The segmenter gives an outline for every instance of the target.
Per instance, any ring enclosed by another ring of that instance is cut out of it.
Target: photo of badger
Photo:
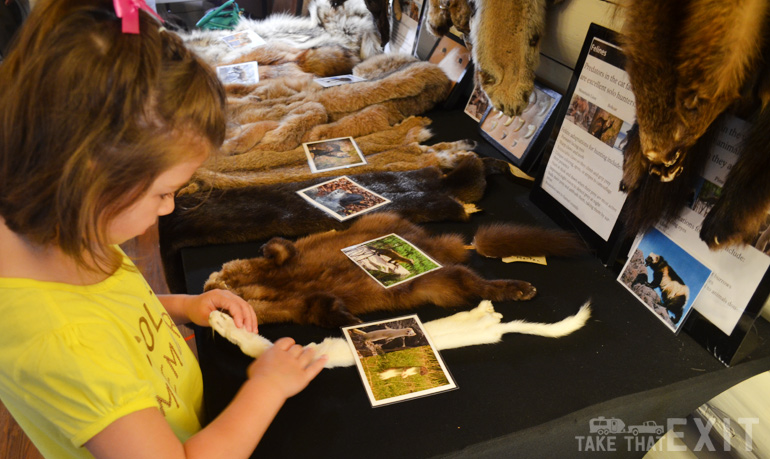
[[[695,299],[703,288],[712,271],[677,245],[656,228],[645,234],[629,258],[619,277],[620,282],[627,288],[674,332],[678,332],[689,312]]]

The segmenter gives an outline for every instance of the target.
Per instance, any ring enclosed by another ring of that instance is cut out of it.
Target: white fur
[[[565,336],[583,327],[591,315],[590,302],[586,302],[576,314],[555,323],[534,323],[518,320],[501,324],[502,314],[495,312],[491,302],[484,300],[473,310],[460,312],[451,316],[425,323],[424,327],[437,349],[441,350],[483,344],[499,343],[505,333],[521,333],[556,338]],[[273,344],[261,336],[236,327],[231,317],[219,311],[213,311],[210,315],[209,320],[211,327],[221,335],[240,347],[245,354],[257,358]],[[351,366],[355,364],[354,355],[345,339],[340,337],[329,337],[319,344],[311,343],[305,347],[315,348],[317,356],[326,355],[330,358],[324,368]]]

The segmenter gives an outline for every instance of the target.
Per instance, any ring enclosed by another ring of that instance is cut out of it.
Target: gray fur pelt
[[[159,232],[163,264],[168,285],[173,292],[184,292],[184,286],[181,280],[181,248],[230,243],[260,241],[275,236],[292,238],[334,229],[339,230],[349,227],[350,221],[341,222],[307,203],[295,192],[328,180],[328,175],[300,182],[241,187],[225,190],[210,190],[177,197],[175,211],[160,219]],[[475,156],[466,156],[452,170],[444,171],[437,167],[429,167],[403,172],[377,172],[347,175],[362,186],[390,200],[381,210],[399,213],[414,222],[442,221],[466,221],[469,217],[462,203],[474,203],[483,197],[487,175],[509,170],[506,162],[490,159],[482,160]]]
[[[308,16],[295,16],[287,14],[275,14],[261,20],[242,18],[234,30],[195,30],[181,35],[187,46],[211,65],[219,65],[233,61],[250,49],[231,49],[221,38],[240,31],[252,30],[270,44],[280,44],[300,49],[306,49],[322,47],[342,47],[361,59],[365,59],[382,52],[379,34],[372,15],[368,10],[363,0],[348,0],[335,7],[330,0],[314,0],[308,7]]]

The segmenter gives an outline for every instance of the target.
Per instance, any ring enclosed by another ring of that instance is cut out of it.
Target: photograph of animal
[[[204,290],[219,288],[229,290],[245,299],[254,307],[260,323],[293,322],[332,328],[361,323],[359,315],[375,311],[392,311],[432,304],[442,307],[466,306],[481,299],[494,301],[527,300],[536,295],[536,288],[525,280],[485,280],[462,263],[470,257],[463,237],[455,234],[430,235],[427,231],[397,215],[383,212],[362,216],[346,230],[313,234],[293,242],[280,238],[273,238],[264,245],[262,257],[235,260],[225,263],[220,271],[212,273],[204,285]],[[441,264],[441,268],[386,289],[351,261],[341,250],[392,233],[399,235]],[[474,244],[479,255],[499,257],[513,255],[575,256],[587,252],[584,243],[573,234],[562,230],[498,224],[483,226],[476,232]]]
[[[689,288],[662,256],[651,252],[645,259],[645,265],[653,269],[653,279],[646,284],[653,289],[660,289],[662,305],[669,311],[672,320],[674,324],[678,323],[682,316],[690,293]]]

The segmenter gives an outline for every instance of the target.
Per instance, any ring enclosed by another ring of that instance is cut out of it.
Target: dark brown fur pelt
[[[503,258],[514,254],[522,256],[565,256],[569,257],[587,254],[589,250],[583,241],[574,233],[556,229],[541,228],[525,225],[501,224],[491,224],[479,228],[476,232],[473,244],[476,251],[481,255],[494,258]]]
[[[407,309],[426,304],[432,304],[443,307],[465,306],[481,299],[494,301],[527,300],[535,296],[536,290],[529,282],[518,280],[485,280],[463,264],[469,256],[462,236],[449,234],[431,236],[425,230],[394,214],[380,213],[360,217],[348,230],[314,234],[293,243],[281,238],[272,239],[263,248],[263,256],[246,260],[235,260],[224,264],[222,270],[211,274],[203,289],[225,288],[246,299],[255,309],[260,323],[293,322],[331,327],[360,323],[359,315],[374,311]],[[342,249],[390,234],[399,235],[441,264],[441,268],[385,289],[343,254]]]
[[[658,2],[651,0],[629,0],[625,5],[626,20],[622,36],[622,45],[627,58],[626,66],[636,99],[638,134],[626,149],[621,189],[630,193],[623,212],[625,225],[631,233],[647,230],[659,222],[673,219],[691,196],[694,183],[710,158],[709,152],[715,120],[732,107],[746,114],[754,110],[759,125],[765,124],[766,110],[756,115],[756,107],[766,105],[769,100],[767,66],[768,0]],[[699,235],[712,249],[752,241],[770,205],[770,190],[764,184],[770,181],[766,137],[760,128],[753,128],[743,147],[743,152],[728,176],[723,191],[723,197],[707,217]]]
[[[293,238],[333,229],[340,230],[347,228],[352,221],[341,222],[312,206],[295,192],[328,180],[331,177],[317,177],[306,181],[200,192],[176,197],[176,207],[172,213],[160,218],[159,235],[163,265],[167,283],[172,292],[183,292],[180,249],[187,247],[243,242],[263,241],[274,236]],[[348,175],[354,181],[392,201],[381,209],[400,214],[417,223],[433,221],[466,221],[469,217],[462,204],[477,202],[484,194],[487,174],[498,172],[493,159],[482,160],[476,157],[467,157],[453,169],[446,171],[433,167],[404,172],[378,172]]]
[[[635,96],[643,158],[646,168],[663,181],[673,181],[681,172],[683,161],[690,147],[702,136],[718,115],[739,99],[743,87],[757,67],[765,34],[768,7],[767,0],[734,0],[717,2],[710,0],[690,0],[679,2],[658,2],[654,0],[628,0],[624,5],[625,20],[621,41],[627,60],[626,68]],[[624,187],[630,190],[637,184],[624,181]]]

